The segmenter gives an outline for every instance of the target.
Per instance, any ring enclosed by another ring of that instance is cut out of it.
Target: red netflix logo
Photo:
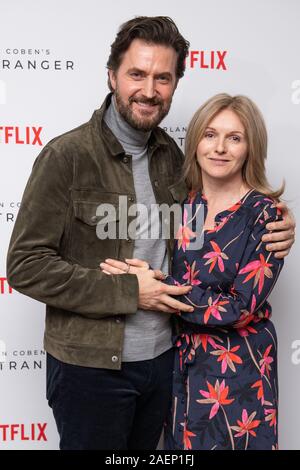
[[[6,277],[0,277],[0,294],[4,294],[7,293],[12,294],[13,290],[9,285]]]
[[[26,425],[24,424],[0,424],[0,441],[6,442],[11,441],[47,441],[47,437],[45,433],[46,428],[48,423],[34,423]]]
[[[187,58],[186,59],[186,67],[194,69],[195,68],[205,69],[228,70],[225,62],[225,58],[228,51],[214,51],[194,50],[190,50]]]
[[[28,126],[24,127],[14,126],[0,126],[0,143],[11,144],[9,143],[28,145],[38,145],[43,146],[42,142],[40,134],[41,134],[43,127],[36,127]]]

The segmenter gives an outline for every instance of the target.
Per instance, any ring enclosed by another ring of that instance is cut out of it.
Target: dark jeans
[[[151,450],[156,449],[171,402],[173,366],[173,351],[172,349],[151,360],[123,363],[121,371],[83,367],[67,364],[60,361],[47,354],[47,397],[49,404],[53,411],[60,437],[60,450],[97,450],[101,449],[110,450]]]

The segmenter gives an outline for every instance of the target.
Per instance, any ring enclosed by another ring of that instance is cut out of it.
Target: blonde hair
[[[239,95],[235,96],[231,96],[225,93],[221,93],[214,96],[208,100],[197,110],[188,126],[185,143],[185,160],[183,168],[183,175],[189,190],[196,191],[202,190],[202,178],[201,169],[196,159],[197,148],[205,133],[205,131],[212,119],[224,109],[229,109],[236,113],[243,125],[245,129],[248,148],[248,154],[242,169],[242,173],[243,179],[248,186],[256,190],[269,197],[277,199],[283,194],[285,185],[284,182],[279,190],[273,190],[270,185],[266,176],[265,161],[267,157],[267,133],[264,119],[260,111],[254,102],[246,96]]]

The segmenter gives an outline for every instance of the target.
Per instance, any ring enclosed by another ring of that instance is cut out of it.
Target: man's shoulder
[[[175,141],[165,130],[160,127],[157,127],[154,131],[154,137],[156,141],[160,144],[165,145],[170,149],[172,150],[172,154],[178,156],[182,161],[183,157],[183,153]]]
[[[159,126],[155,128],[155,136],[161,140],[165,141],[166,143],[170,143],[180,151],[180,149],[173,138],[161,127],[160,128]]]
[[[110,93],[105,99],[100,108],[97,108],[93,113],[90,119],[86,122],[72,129],[57,136],[48,142],[47,146],[59,152],[71,150],[72,152],[75,147],[78,152],[82,151],[85,152],[91,150],[95,136],[98,135],[98,142],[101,141],[102,129],[101,123],[108,101],[110,98]]]
[[[60,153],[61,151],[71,149],[77,148],[78,150],[83,146],[87,136],[90,131],[91,121],[89,121],[82,124],[55,137],[48,142],[47,146]]]

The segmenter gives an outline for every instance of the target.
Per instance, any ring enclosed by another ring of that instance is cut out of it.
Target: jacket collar
[[[101,135],[110,152],[114,156],[120,156],[120,157],[124,155],[124,150],[122,146],[107,125],[104,120],[104,116],[105,112],[109,106],[112,98],[112,93],[109,93],[106,97],[101,107],[92,114],[91,122],[93,127],[96,131],[98,135]],[[158,127],[152,131],[148,142],[149,148],[153,148],[165,145],[168,145],[168,141],[165,135],[163,130]]]

